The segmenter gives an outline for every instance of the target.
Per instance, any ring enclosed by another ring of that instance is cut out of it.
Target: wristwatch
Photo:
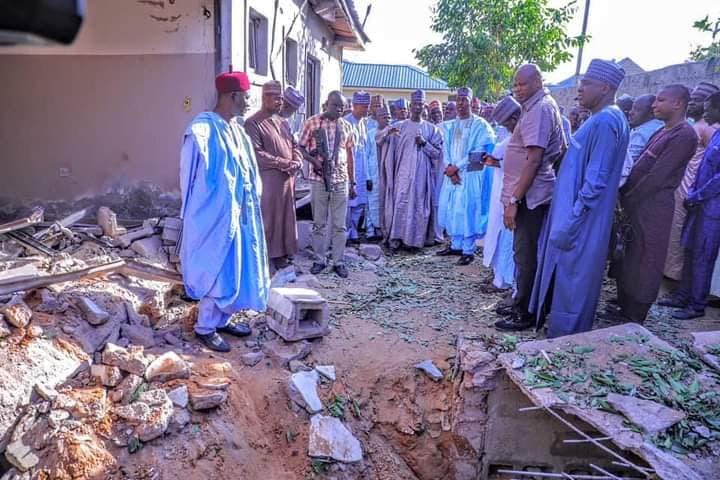
[[[517,205],[519,204],[521,200],[514,196],[511,196],[510,200],[510,204],[513,205]]]

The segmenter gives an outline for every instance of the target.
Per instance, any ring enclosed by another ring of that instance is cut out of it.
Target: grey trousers
[[[347,230],[346,221],[348,198],[348,183],[341,183],[333,185],[330,192],[325,191],[324,183],[312,182],[311,189],[311,204],[313,216],[312,245],[315,256],[314,261],[325,264],[327,256],[328,223],[330,228],[330,241],[332,248],[332,260],[335,265],[342,264],[346,241]]]

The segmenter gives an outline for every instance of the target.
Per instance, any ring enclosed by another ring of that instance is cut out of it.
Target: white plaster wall
[[[342,76],[342,48],[333,45],[334,34],[312,10],[308,4],[301,13],[302,0],[279,0],[276,19],[274,48],[270,53],[270,58],[273,68],[268,68],[268,75],[258,75],[249,69],[247,62],[247,44],[246,40],[248,13],[250,7],[268,19],[268,29],[269,45],[272,45],[272,23],[276,12],[274,0],[246,0],[233,2],[232,23],[232,65],[234,70],[248,70],[253,86],[251,93],[251,110],[258,107],[260,102],[260,86],[271,79],[279,80],[285,88],[284,43],[283,33],[298,43],[299,56],[298,65],[298,82],[295,88],[304,93],[305,89],[305,68],[307,56],[310,55],[319,61],[321,67],[320,80],[320,104],[331,90],[341,90]],[[322,37],[327,38],[328,50],[322,50]],[[302,16],[292,23],[298,14]]]
[[[20,46],[0,48],[0,54],[67,55],[94,55],[175,54],[214,53],[214,0],[88,0],[86,4],[86,15],[80,32],[74,43],[69,46],[58,45],[38,47]],[[204,13],[210,12],[209,19]],[[269,4],[272,0],[264,0]]]

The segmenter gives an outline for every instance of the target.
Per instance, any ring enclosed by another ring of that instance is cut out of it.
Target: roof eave
[[[337,45],[350,50],[364,51],[366,43],[370,41],[363,29],[354,6],[351,0],[325,0],[313,4],[313,7],[321,7],[315,10],[335,35],[334,42]],[[321,14],[320,10],[327,12],[328,8],[328,4],[334,5],[339,11],[340,15],[329,14]]]

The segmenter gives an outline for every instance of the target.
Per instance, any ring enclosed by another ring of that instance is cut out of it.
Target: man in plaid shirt
[[[348,278],[348,271],[343,259],[347,233],[346,218],[348,199],[356,197],[352,148],[353,144],[352,126],[342,118],[345,99],[339,91],[333,91],[328,95],[326,112],[308,118],[304,124],[299,143],[305,159],[310,163],[309,176],[311,183],[311,201],[313,217],[312,245],[314,253],[314,263],[311,269],[311,274],[317,274],[323,271],[327,265],[328,247],[326,243],[328,220],[331,228],[332,261],[335,273],[342,278]],[[323,129],[327,137],[327,147],[330,158],[326,159],[319,153],[315,133],[318,129]],[[330,188],[327,190],[322,174],[323,161],[332,161]]]

